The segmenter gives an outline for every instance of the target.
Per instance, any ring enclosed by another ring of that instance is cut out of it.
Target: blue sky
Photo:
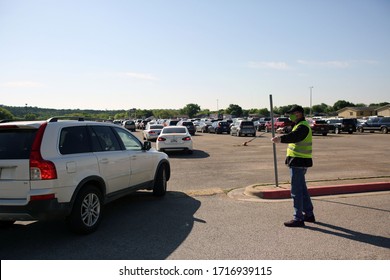
[[[310,87],[312,86],[312,104],[333,104],[339,100],[366,104],[390,101],[390,0],[342,0],[312,1],[220,0],[58,0],[0,0],[0,104],[12,106],[29,106],[49,108],[100,109],[179,109],[190,103],[198,104],[202,109],[225,109],[231,104],[236,104],[245,109],[269,107],[269,95],[272,94],[274,107],[297,103],[306,107],[310,106]]]

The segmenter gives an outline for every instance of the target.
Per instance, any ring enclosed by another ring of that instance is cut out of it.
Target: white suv
[[[161,196],[165,195],[168,181],[170,177],[170,167],[168,156],[151,148],[151,143],[147,141],[143,143],[126,129],[116,125],[108,123],[85,121],[81,118],[76,120],[63,120],[59,118],[52,118],[46,121],[12,122],[0,123],[0,227],[10,226],[17,220],[39,220],[64,217],[72,230],[79,233],[90,233],[97,229],[103,213],[103,205],[118,198],[140,189],[147,189],[152,190],[154,195]]]

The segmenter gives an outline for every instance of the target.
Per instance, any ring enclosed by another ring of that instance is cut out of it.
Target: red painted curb
[[[311,196],[332,195],[339,194],[358,193],[363,192],[386,191],[390,191],[390,182],[378,182],[374,183],[364,183],[358,184],[340,185],[322,186],[318,186],[308,187],[309,193]],[[290,189],[276,189],[274,190],[263,190],[259,192],[258,196],[264,199],[278,199],[291,198]]]

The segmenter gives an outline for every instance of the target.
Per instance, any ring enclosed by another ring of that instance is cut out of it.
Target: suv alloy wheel
[[[101,221],[103,207],[102,206],[102,196],[100,191],[96,187],[92,185],[88,185],[83,188],[77,196],[71,213],[67,218],[68,224],[71,230],[77,233],[85,234],[90,233],[96,230]]]

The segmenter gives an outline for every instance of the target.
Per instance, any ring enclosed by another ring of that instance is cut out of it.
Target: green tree
[[[371,107],[382,107],[387,105],[390,104],[389,102],[383,102],[379,103],[372,103],[368,106]]]
[[[25,115],[25,120],[30,121],[36,120],[37,119],[37,115],[32,113],[29,113]]]
[[[180,111],[184,114],[189,116],[189,118],[191,118],[198,114],[198,111],[199,113],[201,109],[199,105],[191,103],[189,104],[188,104],[183,108]]]
[[[266,117],[270,116],[270,110],[269,112],[268,108],[261,108],[263,109],[259,109],[259,115]]]
[[[324,103],[320,103],[322,104],[314,105],[313,104],[312,109],[313,113],[326,113],[332,111],[332,108],[328,105]]]
[[[333,106],[333,110],[336,111],[337,111],[346,107],[354,107],[356,106],[352,103],[344,100],[340,100],[336,102],[335,102]]]
[[[4,108],[0,108],[0,120],[9,119],[13,119],[14,117],[12,113],[6,109]]]
[[[225,110],[226,113],[236,117],[240,117],[243,116],[243,109],[238,105],[234,104],[230,104],[228,108],[226,109]]]

